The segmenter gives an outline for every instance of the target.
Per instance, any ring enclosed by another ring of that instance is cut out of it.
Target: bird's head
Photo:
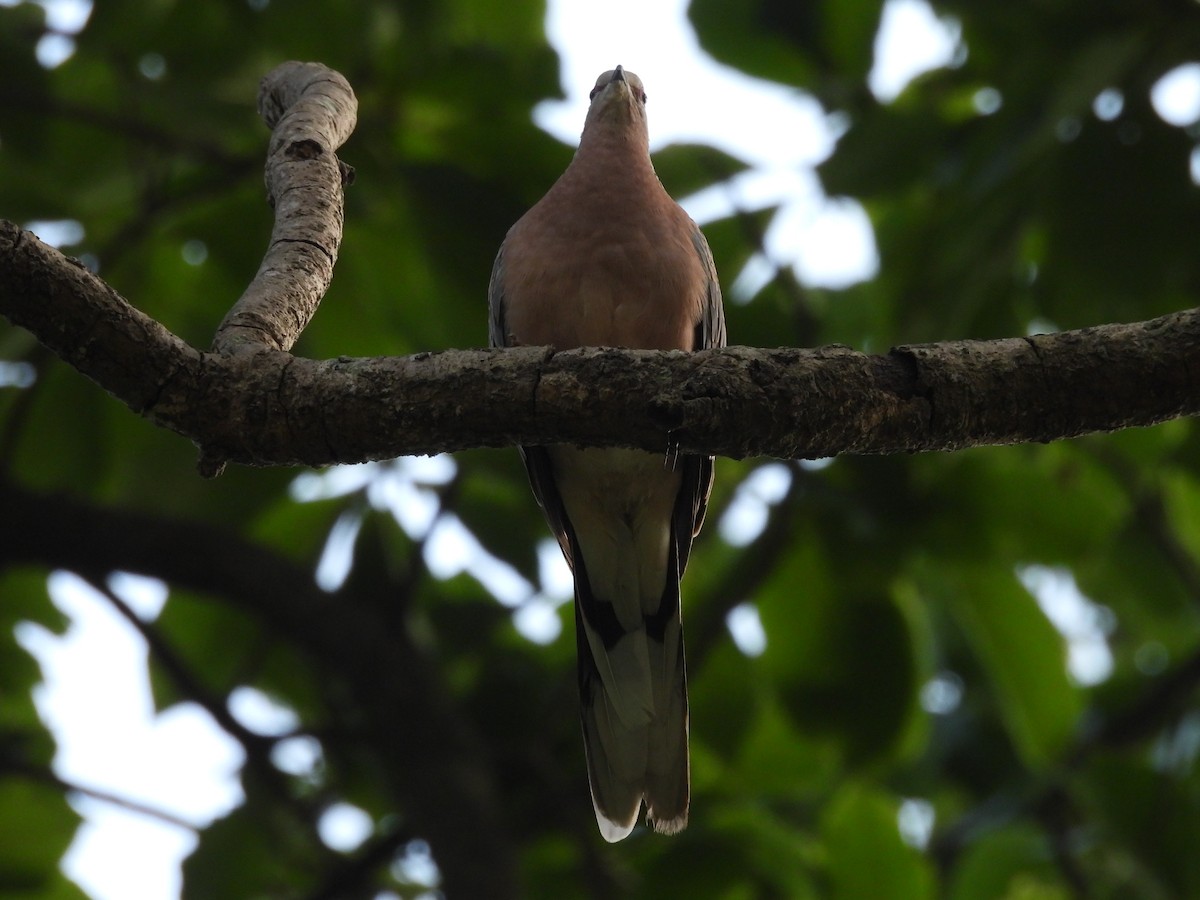
[[[598,78],[590,94],[591,102],[585,123],[585,132],[592,127],[615,127],[626,128],[636,124],[644,129],[646,120],[646,95],[641,78],[619,65],[615,69],[604,72]]]

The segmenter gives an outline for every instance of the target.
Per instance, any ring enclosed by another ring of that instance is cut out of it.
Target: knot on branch
[[[320,143],[310,138],[294,141],[284,149],[284,155],[292,159],[304,160],[313,159],[323,154],[324,150]]]

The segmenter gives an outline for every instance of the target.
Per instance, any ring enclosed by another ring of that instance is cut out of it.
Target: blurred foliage
[[[29,490],[67,492],[97,506],[220,525],[314,572],[334,523],[359,523],[354,569],[337,599],[364,606],[386,632],[398,621],[429,654],[445,706],[480,737],[529,897],[1162,898],[1200,896],[1200,712],[1200,436],[1191,422],[1053,445],[776,467],[785,490],[763,501],[738,485],[760,466],[720,461],[712,512],[685,581],[693,712],[693,816],[686,833],[604,845],[593,825],[575,714],[571,610],[536,600],[500,605],[476,574],[434,575],[429,523],[462,522],[486,551],[542,589],[536,549],[546,533],[514,452],[463,452],[449,481],[403,464],[368,468],[349,489],[302,503],[287,492],[297,472],[240,469],[207,483],[195,475],[193,447],[141,420],[5,324],[0,359],[32,365],[34,384],[0,388],[0,480]],[[47,28],[38,5],[0,6],[0,215],[22,222],[72,220],[83,228],[70,252],[182,337],[201,347],[255,270],[271,224],[259,179],[267,134],[252,112],[258,78],[284,58],[317,59],[345,73],[361,99],[360,126],[340,155],[357,168],[335,284],[296,352],[312,356],[395,354],[484,344],[486,284],[493,255],[507,228],[559,174],[571,153],[532,125],[530,108],[557,92],[555,62],[534,0],[416,0],[356,3],[98,2],[67,61],[47,69],[34,56]],[[691,14],[703,46],[723,64],[812,93],[846,128],[819,175],[828,192],[860,200],[875,226],[881,274],[839,292],[798,284],[786,269],[749,303],[728,304],[731,341],[769,334],[776,343],[840,343],[877,350],[901,342],[1021,335],[1032,329],[1139,320],[1194,304],[1200,282],[1200,192],[1188,172],[1200,132],[1164,123],[1150,103],[1150,89],[1168,70],[1200,56],[1200,6],[1189,0],[1020,0],[1012,3],[942,0],[934,8],[962,29],[959,57],[883,104],[867,89],[881,0],[694,0]],[[150,630],[175,652],[191,683],[152,667],[160,706],[253,685],[292,710],[322,749],[322,764],[304,775],[245,770],[246,804],[205,831],[185,869],[187,897],[314,896],[356,865],[357,896],[418,894],[403,861],[424,851],[418,820],[392,802],[388,782],[424,776],[390,769],[345,682],[298,651],[285,628],[177,589]],[[78,820],[48,769],[53,746],[29,699],[40,673],[13,637],[18,621],[62,629],[39,572],[9,567],[0,581],[0,895],[34,899],[79,896],[57,867]],[[1067,669],[1071,643],[1045,612],[1068,586],[1083,592],[1074,622],[1107,649],[1112,666],[1083,681]],[[367,852],[345,854],[323,846],[314,823],[328,803],[345,800],[369,812],[377,833]],[[727,286],[753,251],[761,214],[705,227]],[[731,165],[707,148],[670,148],[660,168],[669,190],[680,196]],[[740,652],[723,623],[743,603],[757,608],[767,640],[760,656]],[[729,542],[717,524],[728,507],[758,510],[765,524],[753,542]],[[531,642],[514,623],[536,612],[564,626],[550,644]],[[1054,574],[1059,592],[1035,598],[1030,571]]]

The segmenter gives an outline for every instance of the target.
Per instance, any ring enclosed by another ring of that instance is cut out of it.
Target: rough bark
[[[129,304],[101,280],[9,222],[0,224],[0,312],[140,414],[195,441],[209,458],[254,465],[343,463],[479,447],[560,442],[711,453],[738,458],[761,455],[789,458],[959,449],[979,445],[1051,440],[1157,422],[1200,412],[1200,311],[1188,310],[1145,322],[994,341],[959,341],[898,347],[883,355],[868,355],[835,346],[810,350],[735,347],[692,354],[593,348],[555,353],[546,348],[446,351],[401,357],[311,360],[264,348],[227,355],[199,352]]]
[[[288,351],[315,313],[332,280],[343,228],[343,185],[353,181],[353,170],[339,162],[335,153],[355,129],[358,101],[344,76],[318,63],[287,62],[275,68],[260,82],[259,113],[273,131],[268,152],[265,177],[269,201],[276,214],[268,251],[253,281],[221,323],[214,340],[214,350],[227,354],[257,344]]]

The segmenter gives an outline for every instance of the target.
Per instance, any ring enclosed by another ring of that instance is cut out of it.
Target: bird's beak
[[[626,81],[624,69],[619,63],[613,71],[610,81],[610,83],[619,81],[624,82]]]

